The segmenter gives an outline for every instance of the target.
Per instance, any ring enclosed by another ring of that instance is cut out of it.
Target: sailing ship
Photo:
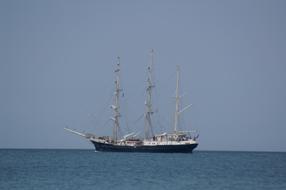
[[[147,67],[148,74],[146,92],[145,108],[144,119],[145,123],[144,130],[145,133],[144,138],[138,138],[136,133],[132,133],[125,135],[121,138],[119,137],[120,121],[121,114],[120,113],[120,95],[122,91],[120,84],[120,59],[118,56],[118,62],[115,71],[115,88],[113,102],[111,108],[113,111],[113,116],[111,119],[113,122],[113,136],[97,136],[93,134],[80,132],[69,128],[64,129],[68,131],[86,138],[88,140],[95,146],[96,151],[121,152],[145,152],[168,153],[191,153],[198,145],[197,139],[199,135],[192,131],[180,131],[178,128],[180,114],[192,106],[191,104],[181,109],[181,104],[179,92],[180,69],[177,65],[177,72],[175,101],[174,126],[172,133],[164,132],[160,134],[154,134],[153,130],[152,117],[153,113],[154,113],[152,105],[152,91],[155,86],[152,80],[153,58],[155,52],[151,49],[151,64]]]

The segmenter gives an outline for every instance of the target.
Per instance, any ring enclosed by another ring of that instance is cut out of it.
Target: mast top
[[[176,65],[176,68],[177,72],[180,72],[180,65]]]
[[[120,56],[117,56],[118,63],[117,64],[119,67],[120,63]]]
[[[117,67],[114,72],[118,73],[120,70],[120,57],[118,55],[117,60]]]
[[[150,50],[151,60],[151,68],[153,66],[154,58],[154,49],[152,49]]]

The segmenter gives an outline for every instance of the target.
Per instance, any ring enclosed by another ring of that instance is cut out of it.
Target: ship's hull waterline
[[[143,152],[162,153],[192,153],[192,152],[198,145],[198,143],[191,144],[177,145],[151,145],[153,146],[148,145],[128,146],[122,145],[118,145],[103,143],[92,141],[90,141],[94,144],[96,151],[109,152]]]

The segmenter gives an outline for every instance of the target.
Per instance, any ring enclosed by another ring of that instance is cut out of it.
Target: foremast
[[[154,136],[152,122],[151,117],[154,112],[153,113],[152,104],[152,90],[155,86],[153,83],[152,79],[152,75],[154,56],[154,51],[153,48],[150,52],[151,62],[147,69],[148,69],[147,85],[146,92],[145,109],[145,139],[148,139]]]
[[[117,66],[115,70],[114,69],[115,75],[115,89],[114,94],[113,105],[111,105],[111,107],[113,110],[113,117],[110,119],[112,119],[114,123],[113,132],[113,141],[116,143],[118,140],[118,135],[120,127],[119,119],[121,115],[120,112],[120,104],[119,100],[120,96],[120,92],[123,90],[120,87],[120,57],[117,57]]]

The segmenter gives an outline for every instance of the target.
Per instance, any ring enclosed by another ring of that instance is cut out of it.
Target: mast
[[[118,139],[118,134],[120,125],[119,123],[119,119],[121,115],[120,114],[119,108],[120,108],[119,102],[120,92],[123,90],[121,89],[120,88],[120,57],[117,57],[117,67],[114,72],[115,72],[116,77],[115,80],[115,89],[114,94],[113,105],[111,105],[111,107],[113,110],[114,111],[113,116],[111,119],[114,121],[113,135],[113,139],[116,143]]]
[[[177,72],[176,70],[177,74],[176,87],[176,92],[175,99],[176,103],[175,108],[175,112],[174,127],[174,132],[177,132],[178,128],[179,116],[180,103],[179,88],[180,72],[180,68],[178,64],[177,66]]]
[[[176,100],[175,111],[174,128],[174,132],[177,133],[178,129],[179,122],[179,118],[180,114],[187,110],[188,109],[193,105],[191,104],[190,104],[186,106],[182,109],[181,108],[181,100],[180,102],[181,96],[179,95],[180,75],[180,67],[181,66],[177,65],[177,72],[176,87],[175,102]]]
[[[154,50],[152,49],[150,53],[151,59],[151,63],[148,67],[148,74],[147,83],[146,94],[145,107],[146,105],[145,112],[145,139],[147,139],[154,136],[153,130],[152,127],[151,115],[154,113],[152,107],[152,90],[155,86],[152,81],[152,73],[154,57]]]

